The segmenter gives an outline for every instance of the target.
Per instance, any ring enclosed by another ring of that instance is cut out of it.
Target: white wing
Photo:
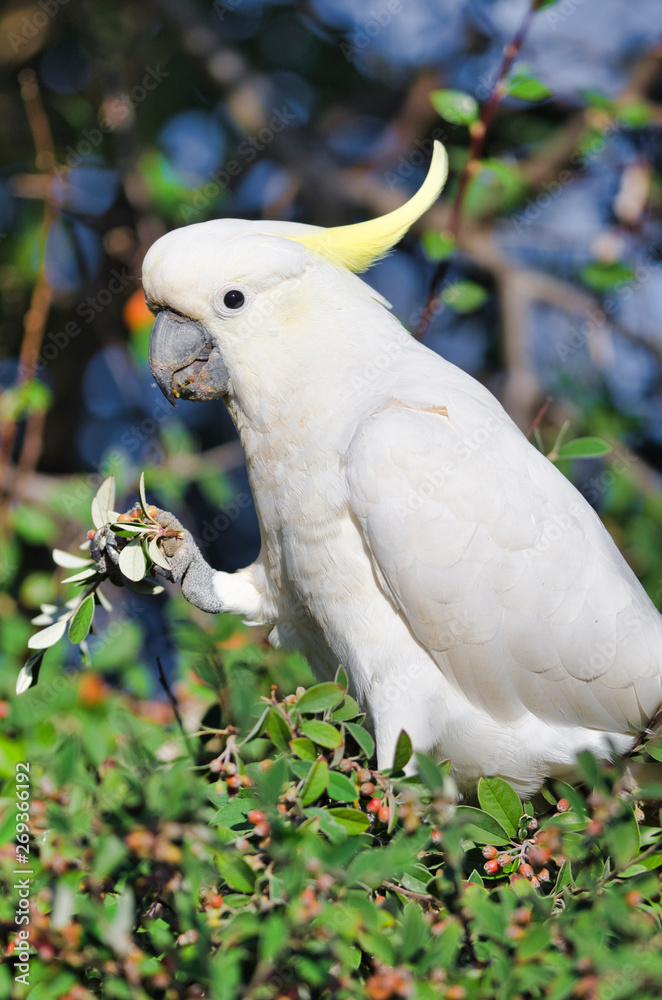
[[[351,507],[360,524],[380,583],[406,620],[417,641],[427,649],[445,675],[477,706],[499,721],[514,722],[527,709],[546,722],[575,724],[608,732],[639,732],[662,702],[662,620],[591,507],[557,469],[528,443],[497,403],[480,387],[458,394],[456,384],[450,397],[456,405],[434,408],[394,400],[361,423],[345,456]]]

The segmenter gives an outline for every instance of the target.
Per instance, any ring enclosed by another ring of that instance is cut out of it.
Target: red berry
[[[484,858],[488,859],[492,859],[496,858],[498,852],[495,846],[491,845],[486,845],[482,850],[482,854]]]
[[[389,807],[383,804],[378,811],[378,819],[382,822],[386,824],[389,820],[390,811],[389,813]]]
[[[93,529],[89,529],[87,535],[88,539],[91,540],[93,539],[95,534],[95,530]]]
[[[483,867],[485,871],[489,874],[495,874],[499,869],[499,862],[495,859],[491,859],[486,862]]]
[[[248,812],[247,817],[249,821],[255,825],[264,821],[266,817],[264,813],[260,810],[256,809],[253,809]]]
[[[569,810],[570,806],[569,802],[567,798],[561,798],[557,803],[557,812],[566,812]]]
[[[519,865],[519,873],[526,878],[531,879],[534,875],[534,871],[531,865],[527,863],[523,863]]]
[[[226,782],[229,788],[234,789],[238,789],[241,785],[241,781],[239,775],[232,775],[227,778]]]
[[[372,813],[377,813],[381,807],[382,803],[380,799],[375,797],[370,800],[366,806],[367,812]]]

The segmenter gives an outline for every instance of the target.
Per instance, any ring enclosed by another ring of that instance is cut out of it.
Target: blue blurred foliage
[[[55,296],[38,374],[56,393],[47,424],[40,468],[53,473],[118,471],[124,487],[123,502],[132,499],[137,470],[170,460],[176,451],[206,450],[233,439],[234,431],[222,404],[181,403],[171,412],[151,382],[146,353],[148,320],[138,315],[140,265],[146,248],[167,229],[221,215],[291,219],[324,225],[354,221],[367,209],[316,178],[367,173],[376,185],[405,197],[424,177],[433,133],[444,132],[451,159],[450,200],[469,145],[468,129],[441,121],[427,97],[435,87],[462,89],[485,103],[505,46],[513,37],[526,11],[526,0],[312,0],[308,5],[260,0],[139,2],[114,7],[89,3],[65,5],[41,28],[36,6],[26,4],[25,23],[37,25],[0,49],[4,100],[0,226],[3,370],[19,355],[23,317],[39,264],[40,201],[23,177],[41,171],[15,80],[24,69],[35,70],[58,162],[48,190],[54,217],[46,237],[43,264]],[[608,406],[637,428],[630,441],[648,452],[661,444],[662,267],[655,255],[662,246],[659,173],[662,157],[659,121],[662,84],[652,76],[648,85],[649,112],[608,105],[626,90],[642,61],[662,42],[661,0],[562,0],[535,14],[516,65],[540,80],[552,95],[539,105],[505,97],[487,145],[495,185],[514,177],[514,191],[484,219],[497,252],[515,268],[532,269],[584,290],[582,268],[598,261],[619,260],[640,276],[611,294],[613,304],[596,338],[587,337],[561,304],[537,303],[529,315],[525,346],[544,392],[575,394],[587,406]],[[443,281],[473,280],[488,290],[486,303],[467,315],[443,307],[433,318],[424,337],[429,347],[498,388],[501,378],[500,301],[492,279],[467,253],[456,253]],[[416,325],[435,267],[413,235],[365,277],[410,329]],[[566,156],[570,179],[528,189],[516,171],[579,114],[598,141],[587,152],[572,148]],[[208,542],[210,559],[218,568],[235,569],[254,554],[258,544],[257,518],[249,502]],[[192,525],[212,523],[219,506],[207,488],[164,475],[163,504],[177,503]],[[630,225],[614,209],[628,169],[648,169],[651,192],[646,210]],[[243,468],[228,470],[227,498],[249,493]],[[563,347],[576,333],[579,344],[566,354]]]

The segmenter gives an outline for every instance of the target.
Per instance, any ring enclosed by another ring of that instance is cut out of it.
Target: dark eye
[[[245,296],[241,291],[234,289],[225,293],[223,300],[225,306],[230,309],[238,309],[245,303]]]

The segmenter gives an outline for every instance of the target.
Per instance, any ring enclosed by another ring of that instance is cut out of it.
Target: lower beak
[[[219,398],[227,393],[230,381],[229,374],[219,350],[207,329],[200,323],[165,308],[158,313],[152,329],[149,348],[149,362],[152,373],[159,387],[173,407],[177,398],[199,401],[204,401]]]

